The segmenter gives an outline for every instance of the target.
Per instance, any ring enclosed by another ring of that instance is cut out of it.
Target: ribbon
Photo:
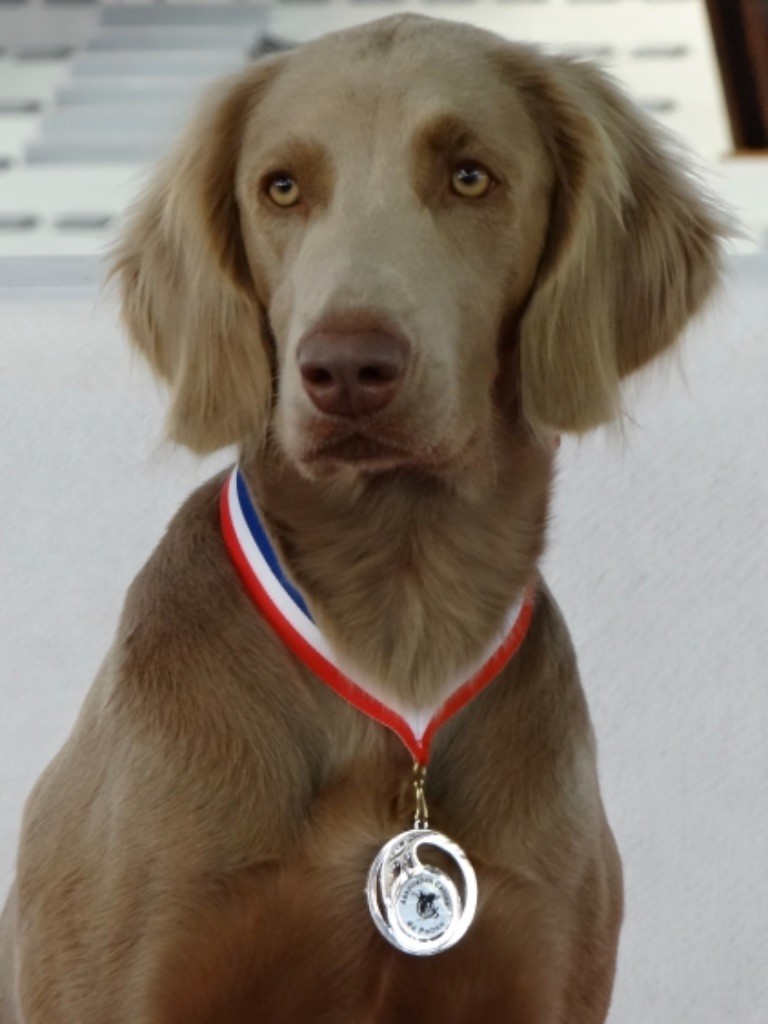
[[[534,598],[529,588],[509,609],[499,634],[474,664],[447,680],[437,703],[430,706],[412,706],[397,698],[331,646],[316,624],[302,595],[287,577],[250,495],[241,472],[236,466],[226,483],[221,494],[221,521],[224,540],[230,555],[249,594],[265,618],[287,647],[317,676],[347,702],[374,720],[395,732],[418,763],[427,765],[433,739],[439,728],[477,696],[502,670],[518,650],[526,635],[532,618]]]

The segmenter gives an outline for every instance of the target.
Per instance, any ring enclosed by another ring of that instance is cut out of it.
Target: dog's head
[[[255,439],[269,429],[289,460],[309,477],[334,472],[343,464],[369,473],[409,464],[438,474],[464,462],[510,417],[539,433],[586,430],[617,415],[620,379],[668,348],[716,282],[721,222],[666,153],[657,132],[602,74],[589,64],[546,56],[468,27],[405,15],[343,32],[255,65],[213,93],[134,211],[117,256],[126,319],[133,340],[171,387],[170,434],[199,452]]]

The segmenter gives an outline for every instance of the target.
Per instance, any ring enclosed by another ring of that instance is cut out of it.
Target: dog
[[[2,918],[1,1024],[470,1024],[598,1024],[608,1016],[622,912],[622,867],[600,798],[593,735],[569,635],[537,567],[544,547],[557,437],[617,421],[621,380],[667,352],[718,282],[724,220],[671,156],[657,129],[590,63],[549,55],[466,26],[409,15],[386,18],[260,61],[214,90],[136,205],[117,249],[115,265],[129,337],[169,389],[168,434],[199,453],[237,445],[238,470],[218,476],[190,496],[128,592],[117,635],[67,743],[40,779],[26,806],[15,884]],[[235,526],[257,516],[292,611],[320,638],[311,655],[261,600]],[[376,889],[393,836],[423,837],[429,811],[432,868],[412,877],[402,858]],[[425,733],[394,728],[399,709],[442,709]],[[441,916],[462,922],[463,935],[440,950]],[[412,902],[404,919],[385,884]]]

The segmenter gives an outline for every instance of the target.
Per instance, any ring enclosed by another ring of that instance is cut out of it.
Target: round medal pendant
[[[450,948],[464,936],[474,917],[477,903],[477,884],[475,872],[463,850],[455,843],[437,831],[425,828],[416,828],[399,834],[386,844],[373,861],[368,875],[367,894],[370,913],[381,934],[395,947],[410,954],[423,956],[436,954]],[[461,884],[462,893],[448,873],[439,868],[422,863],[418,850],[423,846],[439,849],[451,859]]]

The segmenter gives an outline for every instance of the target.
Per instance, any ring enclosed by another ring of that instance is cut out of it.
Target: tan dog
[[[118,634],[70,739],[41,779],[27,805],[16,884],[2,924],[1,1024],[437,1024],[595,1024],[605,1020],[611,994],[622,905],[620,864],[601,804],[591,728],[567,631],[536,569],[544,541],[556,432],[583,432],[619,413],[619,380],[667,349],[716,283],[722,222],[668,158],[650,124],[591,65],[549,57],[467,27],[406,15],[344,32],[255,65],[213,95],[137,207],[116,262],[131,338],[171,389],[170,435],[200,452],[237,443],[244,473],[283,561],[328,639],[397,697],[425,703],[496,634],[506,609],[531,582],[537,591],[532,625],[519,652],[494,682],[438,733],[427,783],[432,822],[464,847],[478,872],[478,917],[458,946],[432,957],[413,957],[389,947],[373,926],[363,896],[368,867],[380,846],[408,824],[410,758],[396,737],[340,700],[288,651],[252,604],[223,544],[218,511],[221,477],[192,495],[129,592]]]

